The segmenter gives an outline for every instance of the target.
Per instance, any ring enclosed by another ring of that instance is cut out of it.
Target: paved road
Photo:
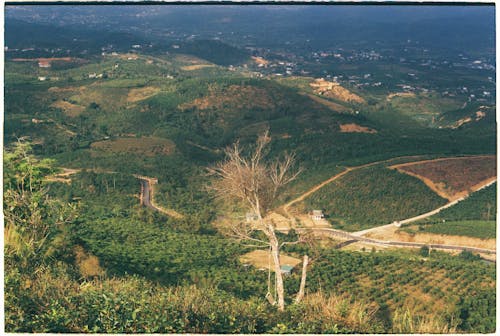
[[[138,175],[133,175],[139,179],[142,187],[143,194],[141,195],[143,204],[147,207],[151,209],[162,213],[172,217],[180,219],[184,217],[183,215],[172,209],[167,209],[162,207],[155,204],[153,195],[154,191],[151,183],[157,183],[156,179],[144,176]]]
[[[310,228],[306,229],[297,227],[296,232],[306,232],[311,231],[316,234],[338,238],[353,240],[375,245],[382,246],[408,247],[415,248],[420,248],[427,245],[429,248],[446,250],[467,251],[479,253],[495,254],[496,250],[464,246],[440,244],[430,244],[409,242],[391,241],[387,241],[358,236],[341,230],[322,228]]]

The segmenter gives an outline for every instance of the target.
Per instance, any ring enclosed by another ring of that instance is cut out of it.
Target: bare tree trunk
[[[301,281],[299,291],[296,298],[295,302],[298,303],[303,299],[305,293],[305,289],[307,273],[307,268],[309,260],[308,256],[306,255],[304,255],[303,260],[303,266],[302,270]]]
[[[269,231],[269,238],[271,246],[271,251],[274,262],[274,267],[276,279],[276,287],[278,298],[278,311],[284,311],[284,305],[285,307],[284,298],[284,290],[283,277],[281,271],[281,267],[279,255],[279,242],[275,234],[274,227],[270,224],[268,225]]]

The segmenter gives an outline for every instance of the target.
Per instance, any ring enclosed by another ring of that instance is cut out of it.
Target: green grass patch
[[[490,221],[471,220],[467,221],[447,221],[439,223],[431,223],[418,226],[420,231],[438,234],[451,235],[456,235],[474,237],[485,239],[489,239],[496,238],[496,221]]]

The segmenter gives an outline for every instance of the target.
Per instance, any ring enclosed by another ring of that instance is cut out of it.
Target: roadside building
[[[294,267],[295,266],[287,265],[283,265],[279,268],[281,269],[281,273],[286,276],[289,275],[291,275],[292,271]]]
[[[311,219],[316,220],[321,220],[325,218],[324,214],[322,210],[314,210],[310,213]]]

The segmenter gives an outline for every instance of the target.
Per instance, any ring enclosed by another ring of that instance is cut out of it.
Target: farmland
[[[391,167],[403,172],[422,179],[427,185],[441,196],[450,200],[456,199],[471,191],[476,190],[482,182],[489,181],[496,177],[496,156],[491,156],[483,157],[470,157],[435,160],[397,165]]]
[[[413,6],[162,6],[6,6],[4,159],[5,271],[5,323],[8,333],[297,333],[302,334],[397,333],[492,333],[496,328],[496,265],[466,248],[496,249],[496,184],[476,190],[496,178],[496,109],[493,6]],[[278,183],[285,166],[274,163],[292,153],[291,171],[301,171],[291,182],[264,195],[256,210],[220,191],[212,169],[229,157],[224,150],[237,143],[244,158],[254,152],[258,137],[268,130],[269,137],[257,167],[258,179],[237,179],[255,183],[241,194],[245,200],[264,183]],[[284,278],[283,306],[271,304],[279,291],[279,277],[270,271],[269,245],[279,250],[278,266],[295,266]],[[471,192],[470,196],[430,217],[400,226],[392,222],[427,213]],[[364,236],[399,243],[381,248],[379,241],[345,242],[344,237],[363,238],[358,231],[385,225]],[[154,208],[143,201],[148,187],[140,176],[154,179]],[[298,297],[304,255],[309,256],[304,298]],[[431,250],[422,244],[458,245],[464,252]],[[262,213],[262,222],[242,225],[253,212]],[[322,209],[326,219],[312,219],[309,212]],[[321,234],[332,228],[341,231],[333,238]],[[240,225],[245,239],[229,229]],[[422,242],[417,249],[403,242]]]
[[[476,237],[484,239],[496,237],[496,183],[471,195],[470,197],[454,206],[444,210],[438,214],[433,216],[414,225],[409,226],[408,230],[418,230],[418,232],[429,232],[438,234],[457,235]]]
[[[421,182],[413,177],[406,176],[382,166],[361,169],[348,174],[326,186],[305,200],[304,209],[324,209],[334,227],[350,231],[357,231],[371,227],[390,223],[424,213],[445,204],[445,200],[436,195]],[[413,195],[407,198],[403,195]]]

